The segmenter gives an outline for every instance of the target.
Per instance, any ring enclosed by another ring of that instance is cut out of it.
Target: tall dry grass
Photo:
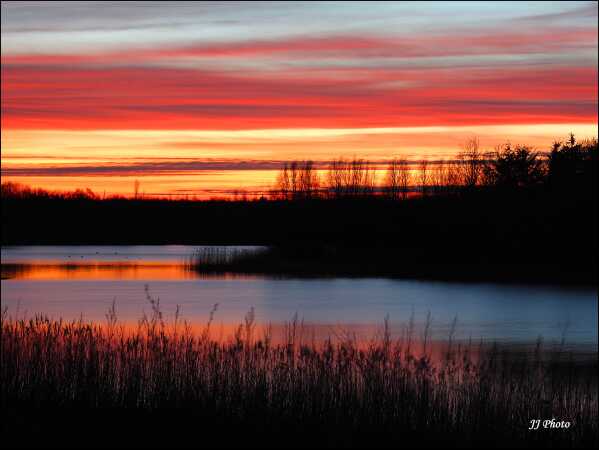
[[[275,444],[268,439],[302,430],[295,443],[330,445],[431,445],[435,443],[462,446],[484,444],[542,446],[583,446],[597,444],[597,387],[595,377],[582,377],[573,363],[564,363],[563,354],[543,359],[541,344],[531,357],[514,359],[497,346],[485,347],[454,342],[450,334],[443,357],[433,360],[427,344],[428,330],[423,337],[424,352],[417,352],[413,322],[401,338],[392,339],[386,323],[377,339],[361,344],[350,338],[317,342],[305,338],[298,320],[286,324],[284,342],[274,343],[268,329],[258,334],[252,310],[230,339],[214,340],[210,331],[214,312],[201,332],[195,331],[177,315],[174,323],[164,323],[158,300],[148,295],[153,314],[142,318],[133,330],[119,324],[114,308],[107,314],[107,324],[57,321],[39,316],[29,320],[9,318],[4,311],[1,323],[1,396],[3,408],[27,413],[38,407],[65,408],[123,408],[152,411],[174,408],[198,412],[205,428],[219,433],[207,439],[237,443],[259,438],[265,446]],[[552,419],[571,421],[570,429],[528,431],[531,419]],[[177,427],[179,440],[191,431],[178,423],[181,416],[169,414],[177,423],[160,425]],[[251,431],[245,437],[236,433],[237,428]],[[193,413],[185,414],[186,420],[195,421]]]

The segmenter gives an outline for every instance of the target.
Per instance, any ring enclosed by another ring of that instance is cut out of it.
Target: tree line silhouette
[[[269,192],[262,195],[259,199],[292,200],[363,197],[375,195],[400,200],[410,197],[437,194],[451,194],[479,188],[492,188],[496,190],[509,190],[536,187],[543,185],[569,191],[586,186],[591,188],[596,184],[598,146],[597,139],[584,140],[579,143],[572,133],[566,142],[554,142],[550,152],[539,152],[526,145],[513,146],[508,143],[497,147],[492,151],[482,151],[478,138],[469,139],[454,159],[411,161],[406,158],[393,158],[382,168],[363,158],[348,159],[343,157],[331,161],[323,171],[313,160],[292,161],[284,164],[277,177],[274,188]],[[12,182],[6,182],[1,185],[2,199],[35,197],[60,198],[74,200],[97,200],[105,198],[88,188],[65,192],[53,192],[38,188],[33,188]],[[140,181],[135,179],[131,200],[140,200],[152,198],[140,194]],[[126,199],[121,195],[111,195],[108,199]],[[233,199],[238,200],[238,194]],[[186,196],[178,199],[190,198]],[[245,196],[244,201],[250,198]]]
[[[339,198],[381,195],[400,200],[416,195],[447,194],[480,188],[492,188],[496,190],[509,190],[536,187],[544,184],[569,190],[586,182],[591,185],[596,180],[597,160],[597,139],[577,142],[573,134],[566,142],[555,142],[549,153],[540,153],[525,145],[512,146],[508,143],[497,147],[493,152],[482,152],[478,138],[469,139],[455,158],[436,161],[410,161],[405,158],[396,158],[388,162],[384,170],[364,159],[349,159],[341,158],[330,162],[324,176],[320,175],[312,160],[287,162],[279,173],[272,195],[276,198],[288,200],[318,198]],[[377,184],[377,179],[382,177],[376,172],[383,172],[382,181]]]
[[[274,190],[260,198],[199,201],[182,199],[162,199],[139,195],[135,197],[104,197],[85,190],[62,194],[27,188],[9,183],[2,184],[2,245],[33,244],[129,244],[265,245],[274,250],[258,260],[246,259],[241,271],[281,272],[313,274],[386,275],[413,277],[428,277],[588,282],[596,283],[598,245],[597,160],[598,151],[597,140],[578,141],[572,136],[542,153],[525,146],[505,144],[491,152],[482,152],[477,140],[469,140],[458,157],[444,161],[410,161],[394,159],[381,168],[360,159],[338,159],[324,166],[308,161],[290,162],[280,170]]]

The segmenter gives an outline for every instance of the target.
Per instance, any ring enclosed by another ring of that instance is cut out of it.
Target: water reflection
[[[41,280],[184,280],[196,278],[205,278],[206,276],[188,268],[186,264],[194,251],[203,248],[211,248],[208,246],[165,245],[148,245],[144,246],[15,246],[2,248],[1,279]],[[236,246],[231,248],[242,250],[252,250],[260,248],[255,246]],[[220,277],[229,278],[249,277],[233,274],[226,274]]]
[[[14,246],[2,247],[1,252],[2,265],[9,264],[38,265],[44,265],[115,264],[127,263],[144,265],[158,263],[169,265],[177,265],[186,261],[196,250],[213,246],[165,245],[143,245],[129,246],[125,245],[109,246],[67,246]],[[263,247],[255,246],[231,246],[230,248],[242,250],[255,250]]]
[[[106,264],[11,264],[2,265],[1,275],[3,279],[38,280],[113,280],[117,279],[146,280],[161,279],[168,280],[193,278],[195,274],[182,265],[152,264],[108,263]]]
[[[144,280],[148,281],[165,280],[180,280],[214,278],[225,279],[248,279],[257,278],[257,276],[246,274],[227,273],[221,274],[203,274],[196,271],[183,264],[173,264],[151,263],[140,264],[122,263],[69,264],[2,264],[1,269],[1,277],[3,281],[11,279],[18,280]]]
[[[353,333],[361,340],[367,339],[389,314],[392,333],[398,334],[412,316],[415,328],[420,334],[430,311],[432,320],[431,340],[447,340],[454,317],[458,319],[455,338],[464,341],[498,341],[531,345],[542,335],[548,344],[565,340],[570,346],[597,346],[597,293],[595,289],[561,289],[554,286],[536,286],[432,282],[375,278],[279,279],[257,276],[224,275],[201,277],[186,268],[183,262],[197,247],[186,246],[82,247],[15,247],[2,250],[2,307],[13,315],[45,314],[54,318],[77,319],[82,317],[103,324],[106,312],[115,300],[119,320],[133,324],[150,309],[144,288],[148,285],[151,295],[159,299],[166,318],[172,320],[178,305],[183,317],[192,324],[204,324],[214,304],[219,304],[214,323],[226,328],[238,326],[251,308],[255,309],[257,323],[279,325],[296,315],[320,337],[343,333]],[[68,262],[69,256],[78,258],[78,263]]]

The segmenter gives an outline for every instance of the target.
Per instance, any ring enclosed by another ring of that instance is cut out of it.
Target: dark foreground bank
[[[482,190],[454,195],[396,201],[381,197],[334,199],[231,201],[193,201],[60,199],[54,198],[2,199],[2,244],[128,244],[267,245],[278,250],[250,264],[220,269],[279,274],[334,274],[466,279],[597,284],[597,196],[590,191],[567,195],[555,195],[543,188],[504,193]]]
[[[210,337],[209,324],[203,332],[192,332],[180,322],[177,327],[164,324],[157,308],[153,315],[132,329],[121,328],[109,313],[107,325],[56,322],[41,318],[30,321],[17,321],[2,317],[2,437],[3,445],[61,447],[278,447],[473,447],[494,448],[517,447],[593,447],[598,443],[596,362],[579,363],[557,347],[546,353],[540,344],[533,354],[516,358],[504,349],[448,341],[440,355],[433,352],[426,335],[415,338],[409,326],[402,339],[392,340],[383,328],[378,339],[365,344],[350,340],[315,343],[303,336],[299,323],[289,323],[284,343],[273,343],[268,333],[257,335],[251,314],[230,340],[217,342]],[[552,419],[561,425],[529,431],[533,419]]]
[[[479,257],[468,260],[459,257],[443,259],[429,259],[423,255],[420,249],[360,248],[316,244],[308,242],[283,246],[273,246],[255,250],[238,250],[225,247],[203,248],[196,251],[188,261],[187,268],[203,275],[218,274],[238,274],[309,278],[334,277],[378,277],[465,282],[483,282],[552,285],[597,285],[596,263],[592,262],[570,261],[540,261],[527,259],[501,260]]]

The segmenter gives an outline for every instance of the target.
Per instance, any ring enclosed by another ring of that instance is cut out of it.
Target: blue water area
[[[115,301],[119,319],[129,321],[136,320],[151,310],[146,293],[146,285],[152,297],[158,298],[166,319],[172,318],[178,304],[183,317],[190,322],[205,322],[214,305],[219,304],[214,320],[226,323],[240,323],[250,309],[254,308],[256,320],[261,323],[282,323],[296,316],[306,323],[351,328],[380,325],[387,315],[395,330],[401,329],[413,318],[416,329],[422,329],[430,312],[432,336],[440,339],[450,334],[453,321],[457,318],[455,338],[491,341],[520,342],[535,342],[540,335],[547,342],[558,342],[564,339],[570,345],[582,345],[597,348],[597,289],[479,283],[455,283],[377,278],[342,278],[308,279],[232,276],[201,277],[184,269],[183,263],[198,247],[188,246],[62,246],[58,247],[14,247],[2,249],[2,264],[29,264],[29,269],[1,281],[2,306],[11,315],[45,314],[55,318],[75,319],[82,316],[87,320],[104,321],[106,312]],[[112,272],[112,264],[130,264],[137,270]],[[108,263],[104,271],[89,270],[89,265]],[[63,276],[60,267],[65,263],[70,264]],[[54,265],[59,269],[48,272],[48,265]]]

